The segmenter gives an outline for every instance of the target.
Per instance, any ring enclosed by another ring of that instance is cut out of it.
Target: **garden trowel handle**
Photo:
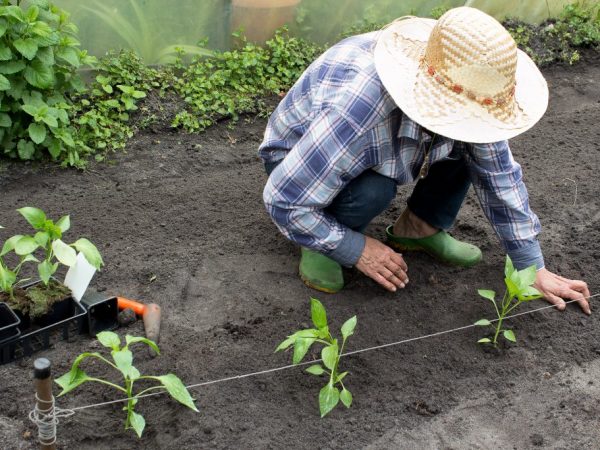
[[[130,308],[138,315],[142,316],[146,337],[158,344],[160,335],[161,309],[159,305],[153,303],[145,305],[142,303],[122,297],[117,297],[118,307],[119,310]],[[156,354],[152,348],[149,348],[149,354],[154,357]]]

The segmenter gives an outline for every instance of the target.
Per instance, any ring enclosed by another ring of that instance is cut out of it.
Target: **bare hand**
[[[399,288],[404,288],[408,281],[407,270],[407,266],[401,255],[377,240],[367,236],[363,252],[356,265],[357,269],[374,280],[388,290],[394,292]]]
[[[583,281],[579,280],[570,280],[555,274],[546,269],[542,269],[537,272],[534,288],[537,288],[548,302],[556,306],[558,310],[564,310],[566,306],[564,299],[569,299],[576,300],[583,311],[587,314],[591,314],[590,306],[587,299],[590,295],[587,284]]]

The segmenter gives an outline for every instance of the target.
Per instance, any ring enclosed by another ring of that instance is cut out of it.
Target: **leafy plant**
[[[50,156],[53,160],[64,161],[75,166],[79,161],[79,153],[74,141],[69,115],[71,111],[69,95],[83,89],[83,84],[77,73],[78,67],[91,61],[86,52],[79,50],[79,42],[76,37],[77,28],[69,21],[67,13],[45,0],[32,0],[26,3],[20,1],[0,0],[0,140],[5,156],[25,160],[39,159],[43,156]]]
[[[317,45],[289,36],[286,29],[282,28],[263,47],[247,42],[243,36],[237,33],[233,34],[241,41],[241,48],[224,52],[215,52],[213,56],[208,58],[197,58],[175,81],[175,89],[184,99],[188,106],[187,110],[179,112],[172,124],[174,127],[181,126],[191,132],[205,129],[216,121],[225,118],[237,119],[240,114],[256,110],[260,97],[288,89],[321,51]]]
[[[497,303],[495,291],[479,289],[478,291],[479,295],[488,300],[493,304],[497,317],[495,324],[487,319],[482,319],[474,323],[476,326],[491,327],[494,332],[493,338],[485,337],[479,340],[478,343],[497,346],[499,336],[501,332],[505,339],[512,342],[516,342],[514,330],[502,328],[504,319],[521,304],[542,297],[539,291],[531,285],[536,281],[536,268],[534,265],[520,271],[515,269],[510,258],[507,255],[505,266],[505,280],[506,289],[503,297],[501,301]]]
[[[14,289],[19,283],[23,283],[27,281],[27,279],[19,279],[19,274],[23,265],[28,262],[39,262],[33,255],[27,254],[20,257],[18,262],[15,267],[11,269],[8,264],[4,259],[5,255],[12,251],[14,249],[16,241],[19,240],[20,236],[13,236],[5,241],[0,252],[0,292],[7,293],[9,301],[15,301]],[[0,226],[0,230],[5,227]]]
[[[170,373],[166,375],[157,376],[141,375],[140,371],[133,365],[133,354],[129,347],[136,343],[144,343],[154,350],[156,354],[160,354],[158,346],[152,341],[146,338],[127,335],[123,347],[120,338],[115,332],[105,331],[97,335],[98,341],[105,347],[111,349],[112,362],[97,352],[86,352],[81,354],[75,359],[69,372],[54,380],[62,389],[59,396],[65,395],[86,382],[96,382],[112,387],[125,394],[129,400],[123,409],[127,412],[125,423],[125,429],[133,429],[140,438],[145,428],[145,420],[142,415],[134,411],[135,406],[142,395],[158,389],[165,389],[171,397],[194,411],[198,412],[193,400],[187,389],[176,375]],[[95,358],[111,367],[119,372],[123,378],[124,385],[119,385],[103,379],[90,376],[80,368],[82,362],[89,358]],[[152,381],[160,383],[160,385],[146,388],[134,395],[134,384],[145,381]]]
[[[103,264],[102,257],[95,246],[87,238],[81,238],[71,244],[67,244],[61,239],[70,227],[70,219],[68,215],[60,218],[56,223],[47,218],[46,214],[40,209],[32,207],[25,207],[17,210],[37,232],[33,235],[19,235],[12,238],[6,243],[8,251],[12,250],[22,258],[32,254],[39,248],[43,251],[43,259],[38,265],[38,273],[43,283],[47,286],[52,276],[56,271],[60,263],[70,267],[76,264],[76,250],[82,253],[88,262],[98,270]]]
[[[163,75],[158,70],[145,66],[139,56],[132,51],[122,51],[118,53],[111,52],[99,60],[95,67],[97,75],[89,90],[75,97],[74,109],[75,141],[79,147],[85,149],[86,153],[96,155],[96,160],[102,160],[107,152],[124,148],[127,140],[134,135],[134,129],[129,125],[130,111],[136,110],[138,102],[152,89],[163,88]]]
[[[319,392],[319,403],[321,418],[327,414],[341,401],[349,409],[353,398],[351,392],[346,388],[343,381],[349,372],[339,372],[339,363],[346,341],[354,332],[357,321],[356,315],[347,320],[341,327],[342,341],[340,345],[338,340],[332,337],[329,330],[325,308],[317,299],[311,298],[311,317],[315,328],[306,329],[298,331],[289,336],[276,348],[276,352],[293,347],[293,364],[299,364],[314,343],[319,343],[324,346],[321,351],[323,365],[319,364],[312,365],[305,370],[309,373],[317,376],[326,375],[330,378],[326,384]],[[340,386],[341,390],[336,386]]]

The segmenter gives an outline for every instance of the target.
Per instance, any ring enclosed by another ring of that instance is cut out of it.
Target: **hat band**
[[[515,92],[516,80],[508,95],[496,99],[492,97],[478,95],[474,92],[465,88],[461,85],[453,82],[450,78],[443,74],[436,71],[435,67],[431,65],[422,57],[421,62],[425,65],[427,73],[439,83],[458,94],[463,94],[468,98],[481,104],[488,106],[496,105],[501,107],[511,100]]]

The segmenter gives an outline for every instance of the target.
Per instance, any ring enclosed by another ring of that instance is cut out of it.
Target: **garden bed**
[[[266,119],[244,118],[232,128],[224,122],[197,136],[171,130],[167,116],[137,134],[128,144],[127,153],[114,156],[114,164],[94,164],[85,172],[26,164],[4,164],[0,169],[0,188],[4,210],[0,222],[12,233],[25,227],[13,210],[26,205],[41,207],[52,216],[70,214],[78,234],[96,242],[107,266],[93,280],[98,289],[162,305],[161,357],[151,360],[143,350],[137,353],[138,367],[147,373],[175,372],[188,384],[289,364],[290,354],[273,354],[274,347],[290,332],[309,324],[309,298],[314,295],[324,303],[337,329],[349,316],[358,315],[358,325],[348,351],[461,326],[492,315],[488,302],[477,296],[477,288],[501,289],[504,254],[471,191],[453,233],[482,247],[485,261],[468,271],[445,267],[422,255],[406,255],[411,281],[408,288],[392,295],[351,269],[345,272],[347,287],[337,295],[318,294],[304,286],[296,276],[299,251],[279,234],[264,210],[261,193],[266,177],[256,154]],[[138,409],[149,421],[142,440],[123,430],[122,404],[82,410],[59,424],[59,445],[71,449],[196,448],[486,448],[501,447],[594,448],[600,440],[600,300],[592,299],[593,315],[588,318],[572,305],[563,313],[549,310],[512,320],[519,342],[495,354],[476,345],[480,330],[470,330],[344,358],[341,363],[350,373],[347,384],[354,394],[353,407],[336,409],[324,419],[319,419],[317,397],[322,382],[298,368],[192,390],[201,413],[195,413],[163,396],[140,401]],[[522,164],[533,207],[545,228],[540,238],[549,268],[565,276],[586,279],[593,294],[600,292],[600,208],[598,181],[600,166],[600,60],[597,53],[585,53],[584,61],[572,67],[555,66],[545,70],[551,90],[550,110],[535,128],[511,142],[515,158]],[[34,448],[34,428],[26,418],[33,405],[30,357],[0,368],[0,437],[3,449]],[[99,344],[83,335],[42,354],[52,360],[56,376],[66,372],[77,353],[99,350]],[[115,399],[115,393],[86,384],[57,403],[62,409]],[[398,215],[411,188],[404,187],[391,208],[370,226],[367,233],[383,239],[385,227]],[[141,323],[119,333],[143,334]],[[164,101],[150,97],[145,106]],[[536,301],[529,308],[544,306]]]

